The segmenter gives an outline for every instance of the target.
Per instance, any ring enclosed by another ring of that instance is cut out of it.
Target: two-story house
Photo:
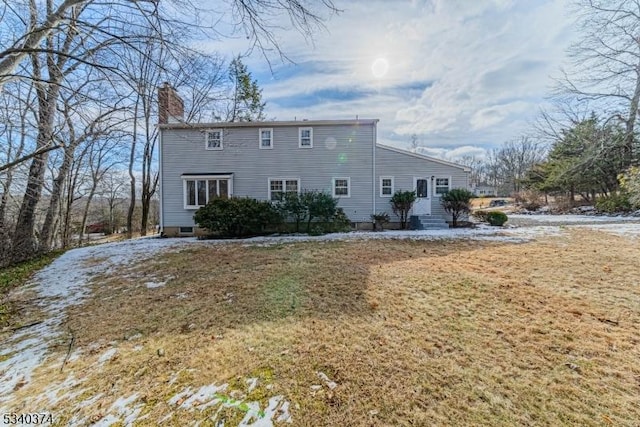
[[[264,200],[276,200],[282,192],[299,192],[306,189],[327,191],[339,200],[339,205],[357,228],[370,227],[372,213],[388,212],[393,221],[398,221],[388,201],[396,190],[415,190],[418,196],[411,213],[423,220],[412,223],[428,227],[447,226],[445,214],[439,202],[440,195],[452,188],[468,186],[468,169],[460,165],[378,144],[376,119],[205,123],[183,123],[183,101],[170,85],[166,84],[159,89],[160,167],[160,229],[166,236],[193,235],[198,231],[193,219],[194,212],[214,197],[248,197]]]

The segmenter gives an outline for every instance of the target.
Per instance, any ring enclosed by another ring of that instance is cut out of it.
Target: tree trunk
[[[13,170],[8,170],[5,176],[5,180],[3,184],[3,192],[0,198],[0,232],[5,232],[5,222],[6,208],[8,203],[10,187],[12,183],[13,179]]]
[[[634,161],[633,146],[635,141],[635,124],[638,114],[640,99],[640,59],[636,67],[636,84],[633,96],[631,102],[628,117],[625,124],[626,129],[625,142],[626,166],[636,163]]]
[[[58,174],[53,183],[53,187],[48,209],[41,232],[41,245],[43,250],[47,250],[52,247],[53,235],[53,224],[54,220],[57,215],[60,204],[60,200],[69,169],[71,164],[75,149],[75,144],[71,144],[65,148],[63,161],[58,173]]]
[[[127,226],[126,237],[130,239],[133,233],[132,226],[133,228],[133,219],[136,202],[136,179],[133,170],[135,159],[137,136],[138,113],[139,105],[139,94],[134,107],[134,117],[131,149],[128,168],[128,172],[130,180],[130,201],[127,216]]]
[[[26,260],[42,249],[35,235],[35,210],[41,197],[44,183],[45,168],[49,153],[48,151],[44,151],[32,159],[28,176],[26,189],[18,215],[12,246],[12,262],[18,262]],[[61,67],[65,63],[54,60],[53,39],[49,33],[45,44],[49,50],[46,56],[46,61],[48,72],[48,81],[42,80],[41,64],[38,52],[31,55],[33,78],[34,76],[38,103],[38,133],[36,139],[36,151],[45,149],[54,143],[52,139],[56,106],[60,90],[59,82],[62,80]],[[32,6],[30,10],[30,24],[35,27],[38,21],[37,10]],[[47,3],[48,16],[51,16],[52,3]]]
[[[84,208],[79,235],[78,245],[82,245],[83,241],[88,214],[93,197],[94,197],[97,186],[97,182],[95,180],[93,184],[87,199],[87,201]]]
[[[65,196],[64,211],[61,210],[61,228],[62,234],[61,238],[62,242],[62,247],[67,249],[70,245],[71,225],[71,215],[73,200],[73,195],[75,191],[75,182],[73,174],[68,174],[67,183],[66,187],[67,191]]]
[[[12,248],[12,261],[17,262],[27,260],[40,250],[35,234],[35,209],[42,195],[45,167],[49,152],[45,152],[33,158],[30,168],[25,193],[17,219]],[[49,91],[47,96],[39,95],[39,130],[36,142],[36,149],[42,149],[51,143],[52,130],[58,89],[56,87]]]
[[[569,207],[573,208],[572,207],[574,206],[575,196],[575,189],[573,185],[572,184],[570,190],[570,194]]]
[[[142,209],[141,212],[141,228],[140,232],[141,236],[146,236],[147,234],[148,225],[149,205],[149,200],[145,197],[143,197],[141,204]]]

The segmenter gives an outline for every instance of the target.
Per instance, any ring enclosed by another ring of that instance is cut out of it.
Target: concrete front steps
[[[414,230],[446,229],[449,229],[449,225],[445,220],[445,219],[439,216],[423,215],[415,215],[409,217],[410,223],[410,228]]]

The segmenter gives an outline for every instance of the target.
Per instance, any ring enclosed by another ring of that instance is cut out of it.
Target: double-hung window
[[[380,178],[380,197],[392,197],[394,190],[394,177],[387,176],[383,176],[381,177]]]
[[[272,149],[273,147],[273,129],[268,129],[263,128],[259,129],[259,148],[262,149]]]
[[[300,184],[300,178],[269,178],[269,183],[268,194],[269,200],[273,201],[277,201],[281,200],[284,194],[294,192],[299,194]]]
[[[450,178],[445,178],[439,177],[441,178],[435,178],[435,190],[434,190],[436,195],[441,195],[447,193],[450,189]]]
[[[299,148],[313,148],[313,128],[309,127],[300,127],[299,130]]]
[[[332,192],[334,197],[350,197],[350,177],[339,177],[332,179]]]
[[[205,134],[206,148],[208,150],[223,150],[223,131],[220,129],[213,129],[211,130],[207,130]]]
[[[231,196],[231,176],[227,175],[219,175],[217,176],[183,176],[184,206],[185,209],[196,209],[201,206],[205,205],[210,201],[216,198],[227,198]]]

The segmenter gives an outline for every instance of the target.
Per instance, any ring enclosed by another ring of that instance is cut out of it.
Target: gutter
[[[376,148],[377,142],[376,144],[377,138],[377,122],[373,122],[373,137],[372,150],[373,156],[372,179],[372,204],[373,210],[372,215],[376,214]]]
[[[159,139],[158,137],[159,145],[158,155],[159,161],[159,197],[160,201],[159,218],[159,228],[160,236],[164,236],[164,225],[163,221],[164,217],[163,212],[164,208],[163,185],[163,167],[162,156],[163,148],[162,143],[163,131],[162,133],[163,128],[159,126]]]

